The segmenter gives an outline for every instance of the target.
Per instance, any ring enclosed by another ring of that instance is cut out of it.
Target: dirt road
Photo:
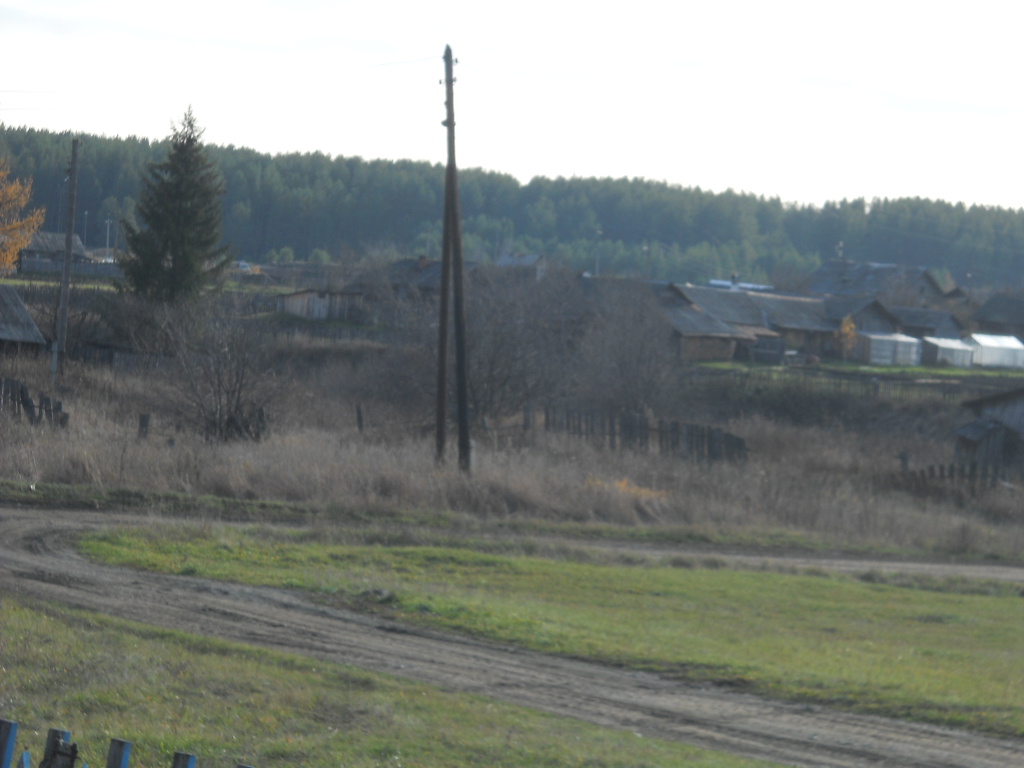
[[[105,513],[0,509],[0,590],[27,599],[51,600],[155,625],[282,650],[431,683],[450,690],[465,691],[609,727],[791,765],[819,768],[905,767],[910,768],[1011,768],[1024,766],[1024,741],[1000,741],[954,730],[835,712],[825,708],[786,704],[716,689],[690,686],[644,674],[535,653],[421,629],[316,605],[290,591],[234,585],[194,578],[136,572],[86,563],[70,547],[76,533],[116,523],[145,523],[153,518]],[[996,569],[996,574],[960,566],[958,574],[1024,582],[1023,569]],[[936,572],[949,572],[949,566],[933,566]]]

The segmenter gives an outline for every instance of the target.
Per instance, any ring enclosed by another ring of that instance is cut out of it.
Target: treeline
[[[731,192],[717,193],[638,179],[536,178],[524,185],[506,174],[468,169],[459,174],[466,258],[487,261],[507,252],[542,253],[575,269],[696,283],[737,274],[743,281],[770,282],[792,289],[822,261],[834,257],[839,242],[847,259],[930,267],[977,286],[1018,286],[1024,247],[1024,211],[915,199],[841,201],[820,206],[785,204],[781,200]],[[316,153],[269,156],[244,148],[210,146],[210,153],[226,178],[225,237],[239,258],[255,262],[292,259],[350,263],[366,257],[440,254],[444,174],[441,164],[337,157]],[[164,158],[165,142],[85,136],[81,155],[76,230],[90,248],[122,246],[121,219],[133,221],[140,180],[148,163]],[[0,125],[0,154],[10,156],[13,176],[33,179],[35,204],[47,208],[46,230],[66,227],[67,171],[71,135]]]

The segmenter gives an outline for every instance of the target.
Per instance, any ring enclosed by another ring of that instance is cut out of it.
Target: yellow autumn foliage
[[[0,274],[4,274],[14,268],[19,252],[31,242],[33,236],[43,222],[45,210],[40,208],[24,213],[30,201],[32,188],[31,181],[24,181],[10,178],[10,166],[8,158],[0,158]]]

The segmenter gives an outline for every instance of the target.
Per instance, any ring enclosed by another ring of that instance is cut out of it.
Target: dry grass
[[[0,479],[132,488],[139,490],[291,501],[313,504],[457,511],[483,517],[608,523],[620,525],[685,527],[712,535],[738,535],[750,541],[779,531],[798,533],[831,546],[910,549],[1020,559],[1024,549],[1019,490],[999,488],[978,496],[914,495],[894,484],[900,451],[908,451],[920,464],[948,460],[949,442],[924,439],[903,428],[891,434],[789,426],[752,416],[730,423],[729,430],[746,438],[752,455],[746,464],[705,466],[653,455],[606,452],[579,442],[538,433],[518,437],[514,448],[481,437],[471,477],[456,470],[454,456],[446,467],[434,464],[432,440],[400,423],[390,430],[355,431],[354,405],[339,394],[325,400],[324,391],[298,388],[275,416],[272,437],[261,443],[212,444],[175,429],[174,422],[157,414],[148,440],[137,440],[138,412],[152,409],[160,383],[148,377],[70,366],[59,394],[73,417],[68,431],[34,427],[0,416]],[[46,362],[4,363],[3,375],[19,375],[35,391],[49,388]],[[374,428],[388,423],[375,413]]]

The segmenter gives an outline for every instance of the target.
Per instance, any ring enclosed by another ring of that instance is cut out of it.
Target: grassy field
[[[387,614],[408,621],[474,634],[547,652],[573,655],[691,680],[712,682],[789,700],[806,701],[1013,736],[1024,736],[1024,671],[1019,662],[1024,606],[1016,589],[983,584],[920,584],[921,589],[882,583],[870,573],[861,579],[815,574],[733,570],[684,559],[658,561],[597,555],[590,563],[580,550],[540,557],[482,551],[487,546],[393,546],[330,542],[330,529],[292,531],[270,527],[236,528],[188,524],[112,531],[85,539],[83,549],[92,557],[133,567],[309,590],[323,600]]]
[[[377,768],[520,766],[623,768],[684,765],[691,768],[769,768],[767,764],[600,728],[467,695],[459,695],[342,666],[157,629],[62,608],[28,608],[7,595],[0,604],[0,717],[20,722],[18,750],[29,748],[33,762],[41,757],[48,727],[70,728],[85,763],[103,765],[110,737],[132,741],[132,768],[168,767],[176,750],[196,754],[203,768],[232,768],[236,765]]]

